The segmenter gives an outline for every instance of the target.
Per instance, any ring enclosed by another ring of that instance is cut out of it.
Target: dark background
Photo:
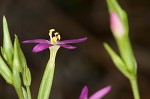
[[[86,84],[89,88],[89,96],[96,91],[108,85],[112,85],[112,91],[103,99],[133,99],[132,92],[128,80],[117,70],[103,46],[103,42],[108,42],[117,52],[117,47],[109,27],[109,18],[107,6],[105,0],[37,0],[0,0],[0,45],[2,45],[2,17],[5,13],[9,26],[9,29],[13,40],[14,34],[18,35],[20,41],[29,39],[42,38],[49,39],[48,33],[49,29],[54,28],[61,33],[62,39],[70,39],[84,37],[88,37],[87,41],[79,44],[75,44],[78,48],[74,50],[71,50],[60,48],[57,54],[56,62],[56,66],[53,86],[51,95],[51,99],[78,99],[82,88]],[[150,0],[118,0],[121,5],[126,11],[128,15],[129,20],[130,32],[130,36],[134,51],[137,60],[138,66],[138,76],[139,88],[141,96],[141,99],[150,99],[150,57],[150,33]],[[49,57],[49,52],[50,51],[46,50],[40,53],[35,54],[31,52],[32,50],[33,44],[23,45],[22,43],[22,48],[26,57],[32,76],[32,81],[31,90],[33,99],[36,99],[41,78],[43,74],[44,69]],[[17,99],[16,93],[13,87],[7,84],[4,79],[0,76],[0,99]]]

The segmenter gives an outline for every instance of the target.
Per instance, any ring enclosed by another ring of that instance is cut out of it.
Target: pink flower
[[[77,47],[69,45],[71,43],[78,43],[86,41],[87,40],[86,36],[85,38],[76,39],[68,40],[64,40],[60,41],[60,37],[61,38],[58,32],[52,33],[56,30],[52,29],[49,31],[50,40],[42,39],[40,39],[26,40],[21,43],[27,44],[25,43],[37,43],[37,45],[35,45],[35,46],[32,51],[32,52],[37,53],[35,52],[40,52],[52,46],[60,46],[64,48],[70,49],[74,49]]]
[[[80,95],[79,99],[100,99],[104,97],[111,89],[111,86],[106,86],[105,88],[101,89],[96,92],[91,96],[88,98],[88,88],[86,85],[82,90],[81,94]]]

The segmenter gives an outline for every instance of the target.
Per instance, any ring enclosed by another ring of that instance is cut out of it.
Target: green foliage
[[[1,52],[3,57],[0,56],[0,73],[4,79],[5,79],[7,83],[13,85],[18,95],[19,99],[31,99],[30,90],[31,80],[31,76],[29,68],[27,66],[26,60],[19,43],[19,41],[16,35],[15,36],[14,45],[12,45],[12,43],[9,32],[7,22],[5,16],[3,16],[3,47],[1,47]],[[26,89],[22,87],[22,85],[23,83],[26,88]],[[22,75],[23,82],[22,84],[21,76]]]
[[[122,9],[116,0],[107,0],[108,10],[109,8],[110,18],[112,18],[112,13],[113,13],[117,14],[117,18],[116,15],[114,20],[112,20],[113,24],[114,26],[115,24],[115,29],[119,28],[120,24],[119,25],[118,27],[118,23],[116,26],[116,24],[118,20],[116,20],[116,18],[119,19],[119,22],[121,21],[122,24],[121,25],[123,24],[123,29],[125,29],[124,34],[120,36],[116,36],[114,35],[114,37],[116,41],[120,54],[120,57],[116,54],[108,44],[104,43],[104,46],[107,51],[111,57],[111,58],[115,65],[129,80],[133,91],[134,97],[136,99],[140,99],[138,88],[137,81],[137,66],[135,58],[133,52],[131,44],[129,37],[128,21],[126,12]],[[112,31],[112,33],[115,34],[115,31]]]
[[[5,16],[3,16],[3,34],[4,32],[3,39],[3,47],[1,47],[1,51],[2,55],[3,56],[7,63],[10,67],[12,69],[11,65],[12,66],[11,64],[13,63],[13,47],[9,32],[7,22]]]
[[[125,35],[121,35],[123,36],[121,37],[114,36],[115,39],[118,46],[122,61],[123,61],[127,71],[132,72],[130,73],[136,74],[136,70],[137,68],[135,59],[131,45],[129,38],[128,31],[129,33],[128,28],[128,21],[126,12],[122,9],[116,0],[107,0],[108,7],[110,15],[110,18],[112,13],[112,12],[118,14],[118,15],[121,20],[122,24],[124,24],[125,31]],[[114,32],[113,30],[112,32]]]
[[[123,61],[112,49],[107,43],[104,43],[104,46],[107,51],[111,57],[112,60],[117,68],[128,78],[132,77],[131,76],[130,70],[129,72],[128,69]]]
[[[0,73],[4,79],[5,79],[7,83],[12,84],[12,73],[4,61],[0,55]]]

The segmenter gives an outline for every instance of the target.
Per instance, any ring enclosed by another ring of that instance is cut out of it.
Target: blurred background
[[[109,18],[107,6],[105,0],[37,0],[0,0],[0,45],[2,45],[2,39],[3,35],[2,28],[2,16],[5,15],[7,19],[11,36],[13,41],[14,33],[18,35],[20,42],[24,40],[31,39],[42,38],[49,39],[48,33],[50,28],[55,28],[61,35],[62,39],[72,39],[84,37],[88,37],[88,41],[74,45],[79,48],[71,50],[60,48],[57,54],[56,62],[56,66],[53,86],[50,99],[78,99],[81,91],[84,86],[87,85],[89,89],[89,96],[98,90],[108,85],[112,85],[112,89],[110,93],[103,98],[106,99],[133,99],[132,92],[128,80],[117,70],[103,46],[103,42],[109,43],[114,50],[118,51],[117,47],[109,27]],[[118,0],[123,9],[125,9],[128,15],[129,20],[130,32],[130,37],[138,65],[138,80],[141,99],[150,99],[150,57],[150,18],[150,0]],[[22,45],[22,48],[26,57],[28,65],[31,71],[32,77],[31,94],[32,92],[33,99],[36,99],[41,79],[47,62],[49,57],[49,50],[46,50],[40,53],[32,53],[33,44]],[[4,79],[0,75],[0,99],[16,99],[18,98],[15,91],[13,87],[7,84]]]

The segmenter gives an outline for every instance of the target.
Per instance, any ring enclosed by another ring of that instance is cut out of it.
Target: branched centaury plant
[[[13,85],[15,89],[19,98],[20,99],[31,99],[30,89],[31,79],[30,71],[28,67],[27,66],[26,60],[20,46],[17,36],[15,34],[14,46],[12,43],[9,32],[7,22],[5,16],[3,16],[3,46],[1,48],[2,58],[0,55],[0,73],[6,81],[7,83]],[[23,83],[21,82],[21,77],[22,75]],[[23,87],[23,85],[24,83],[24,85],[26,88]]]
[[[74,39],[70,40],[64,40],[62,41],[60,40],[61,38],[58,32],[53,32],[56,30],[52,29],[49,32],[50,40],[42,39],[36,39],[23,41],[23,43],[37,43],[33,49],[32,52],[37,53],[35,52],[40,52],[44,50],[49,48],[50,50],[50,57],[45,69],[43,77],[41,83],[39,90],[38,97],[38,99],[47,99],[49,98],[52,85],[54,73],[55,65],[55,59],[58,49],[61,47],[69,49],[74,49],[77,47],[69,45],[71,43],[76,43],[83,42],[87,40],[87,38]]]
[[[127,15],[125,11],[120,7],[116,0],[107,0],[108,8],[109,8],[110,18],[110,24],[111,30],[116,41],[118,48],[119,48],[120,56],[117,55],[110,46],[106,43],[104,43],[104,46],[107,51],[111,57],[113,61],[116,66],[129,80],[130,81],[134,96],[135,99],[140,99],[138,88],[137,79],[137,66],[136,62],[131,45],[129,38],[129,31]]]

